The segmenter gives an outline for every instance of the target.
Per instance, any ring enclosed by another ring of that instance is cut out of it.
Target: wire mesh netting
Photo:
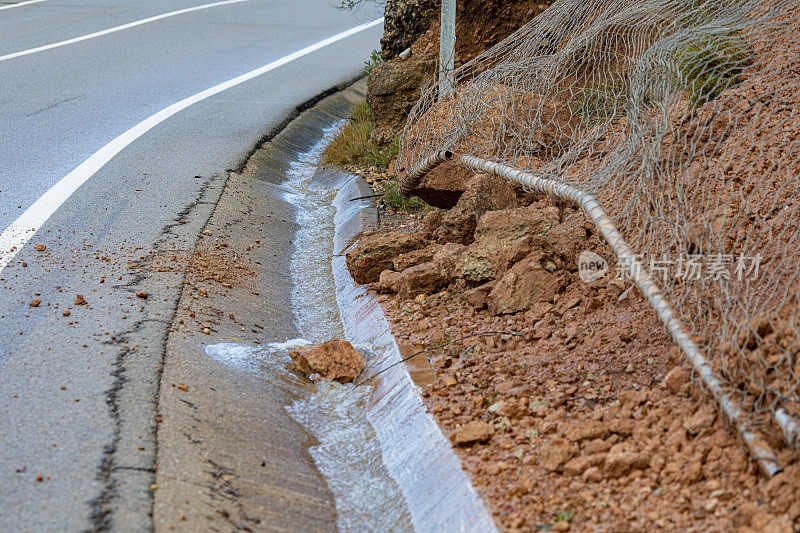
[[[775,418],[795,421],[800,414],[800,293],[800,127],[800,2],[669,0],[561,0],[505,41],[455,71],[452,92],[430,86],[413,110],[405,129],[398,168],[415,169],[434,153],[444,149],[502,163],[577,186],[596,197],[662,289],[732,395],[750,415],[750,423],[768,435],[776,435]],[[797,449],[799,435],[788,433],[786,440]]]

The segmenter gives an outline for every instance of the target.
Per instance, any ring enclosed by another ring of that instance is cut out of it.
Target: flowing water
[[[286,410],[319,441],[309,451],[334,496],[337,513],[337,525],[341,531],[413,531],[410,514],[402,492],[385,467],[380,444],[366,414],[371,387],[322,381],[311,385],[293,371],[288,353],[291,348],[336,338],[344,338],[344,328],[337,303],[335,282],[332,267],[336,209],[333,204],[336,191],[314,183],[313,179],[322,150],[335,131],[333,127],[313,149],[298,156],[288,173],[286,200],[295,206],[299,226],[291,268],[293,284],[292,304],[298,330],[303,338],[259,347],[227,343],[208,346],[205,352],[214,359],[244,371],[259,372],[272,383],[288,388],[296,400]],[[357,346],[370,360],[370,346]]]

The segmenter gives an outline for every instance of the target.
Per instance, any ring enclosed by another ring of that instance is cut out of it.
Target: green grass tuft
[[[410,212],[414,212],[434,209],[419,198],[415,196],[408,198],[403,198],[399,192],[399,186],[396,179],[382,181],[381,186],[383,190],[383,195],[382,199],[384,204],[398,211]]]
[[[372,166],[384,169],[387,168],[392,158],[399,153],[399,136],[386,148],[382,148],[372,141],[370,136],[374,128],[372,113],[366,100],[362,100],[353,107],[347,123],[323,152],[322,163],[329,164],[346,165],[350,164]]]

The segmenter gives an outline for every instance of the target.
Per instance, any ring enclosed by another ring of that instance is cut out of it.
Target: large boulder
[[[541,252],[535,252],[513,266],[495,285],[488,297],[488,309],[493,315],[511,314],[526,310],[541,302],[551,302],[557,293],[563,288],[564,282],[563,277],[558,274],[549,272],[540,263],[547,257]]]
[[[423,248],[405,253],[398,256],[393,260],[393,269],[398,272],[401,272],[406,269],[423,263],[432,261],[435,255],[443,246],[443,245],[435,243]]]
[[[517,197],[510,183],[505,179],[485,174],[477,174],[471,178],[467,184],[466,189],[454,207],[444,215],[441,226],[434,232],[434,238],[441,243],[455,242],[467,245],[472,242],[478,221],[486,212],[514,207],[518,205]]]
[[[365,360],[362,354],[353,347],[348,341],[333,339],[324,343],[292,350],[289,354],[296,369],[307,375],[318,374],[321,379],[342,382],[351,382],[364,370]]]
[[[392,140],[396,132],[402,130],[409,112],[420,97],[422,87],[433,81],[436,65],[436,57],[429,55],[415,55],[407,60],[395,59],[380,64],[370,72],[368,83],[367,100],[372,111],[375,127],[371,137],[381,145]]]
[[[354,248],[346,253],[346,263],[353,278],[358,283],[365,284],[378,281],[382,271],[392,268],[394,259],[400,255],[422,248],[426,243],[422,237],[413,233],[397,231],[393,231],[385,233],[376,233],[362,237]]]

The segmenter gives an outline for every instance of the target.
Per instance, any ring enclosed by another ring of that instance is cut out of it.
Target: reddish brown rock
[[[333,339],[324,343],[292,350],[289,354],[296,369],[307,375],[318,374],[323,379],[341,382],[353,381],[362,371],[365,365],[365,360],[362,354],[358,351],[347,341]]]
[[[627,474],[632,470],[645,468],[649,465],[649,460],[645,455],[628,451],[621,451],[623,452],[609,453],[606,457],[604,471],[607,478],[617,478]]]
[[[491,424],[478,421],[474,421],[463,425],[455,431],[452,437],[454,444],[461,446],[469,445],[480,442],[486,442],[491,438],[494,433],[494,428]]]
[[[399,272],[426,262],[432,261],[435,255],[444,245],[434,243],[426,247],[399,255],[393,261],[393,270]]]
[[[555,438],[547,444],[543,446],[540,453],[539,462],[540,466],[548,470],[561,472],[565,464],[573,457],[577,454],[578,450],[577,446],[566,440],[561,438]]]
[[[499,280],[490,293],[488,300],[488,310],[495,315],[515,313],[529,309],[538,302],[551,302],[553,298],[561,289],[563,285],[563,280],[559,275],[548,272],[540,265],[541,254],[534,253],[516,264]]]
[[[591,420],[582,420],[571,423],[567,428],[565,432],[565,437],[574,442],[580,442],[585,440],[604,439],[610,434],[608,427],[602,422]]]
[[[585,216],[581,213],[573,213],[566,218],[563,222],[549,229],[547,236],[548,241],[556,253],[559,254],[565,263],[568,270],[573,271],[577,270],[577,259],[579,254],[586,248],[587,242],[587,231],[584,226],[585,222]]]
[[[487,305],[488,296],[494,286],[495,282],[490,282],[465,292],[464,297],[467,302],[476,309],[479,310],[485,308]]]
[[[674,393],[678,393],[684,384],[688,382],[688,377],[682,367],[677,366],[670,370],[667,374],[662,382],[664,386]]]
[[[413,298],[421,294],[430,294],[445,286],[449,283],[449,279],[445,274],[439,264],[435,262],[427,262],[402,271],[396,281],[396,288],[399,297],[405,299]]]
[[[353,278],[356,282],[364,284],[373,282],[378,280],[381,272],[392,268],[392,262],[397,256],[423,247],[425,242],[419,235],[398,231],[393,231],[385,233],[376,233],[362,237],[354,248],[346,253],[346,263]]]
[[[464,193],[453,208],[444,215],[441,226],[434,232],[434,238],[440,243],[455,242],[469,244],[473,239],[478,220],[488,211],[503,209],[510,207],[516,207],[518,203],[515,192],[507,180],[498,177],[481,174],[477,174],[470,179]]]
[[[369,288],[380,293],[397,293],[397,282],[401,273],[390,270],[385,270],[380,273],[379,281],[368,284]]]

